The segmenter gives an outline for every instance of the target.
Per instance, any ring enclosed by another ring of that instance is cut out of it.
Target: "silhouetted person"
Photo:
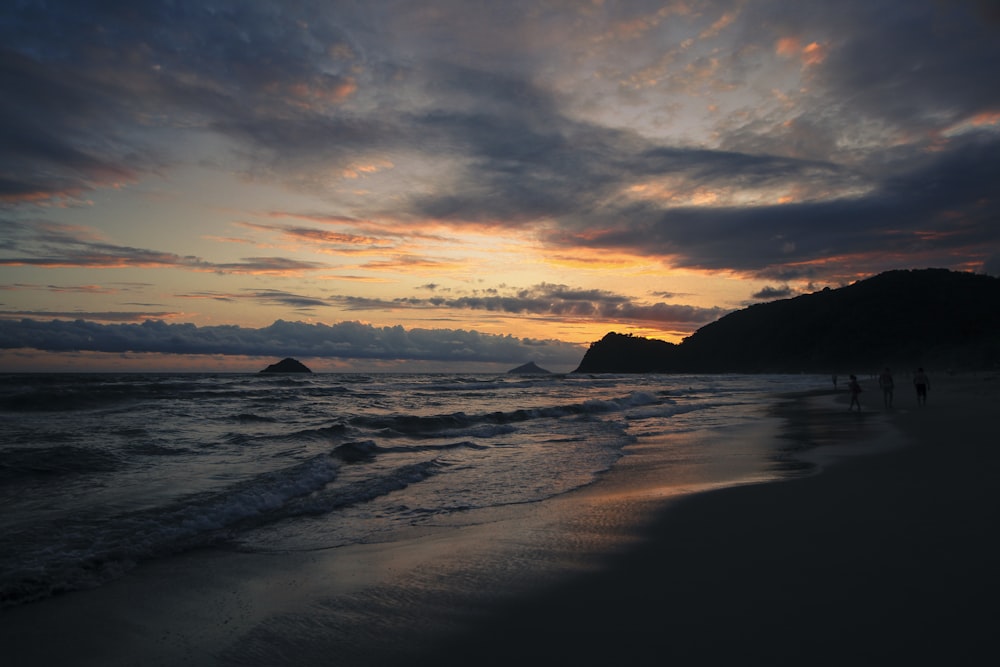
[[[851,374],[849,377],[848,390],[849,388],[851,399],[850,397],[849,411],[851,411],[856,404],[859,412],[861,411],[860,396],[862,389],[855,375]]]
[[[916,391],[918,405],[926,405],[927,393],[930,384],[929,379],[923,368],[918,368],[914,376],[913,381]]]
[[[883,392],[884,404],[886,408],[892,408],[893,400],[894,381],[889,368],[887,366],[878,377],[878,382]]]
[[[837,389],[838,381],[837,375],[833,373],[832,378],[832,382],[835,390]]]

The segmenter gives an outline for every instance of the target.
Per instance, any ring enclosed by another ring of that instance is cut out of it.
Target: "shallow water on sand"
[[[356,375],[322,374],[295,376],[244,375],[42,374],[0,376],[0,601],[5,607],[41,599],[54,593],[103,585],[138,564],[208,546],[255,552],[305,551],[392,540],[419,527],[473,524],[493,509],[547,501],[589,484],[610,469],[631,444],[714,426],[737,426],[752,421],[761,392],[815,387],[822,380],[809,376],[622,376]],[[718,466],[722,459],[705,446],[677,446],[670,457],[676,469]]]
[[[369,665],[406,656],[502,599],[600,564],[600,559],[635,542],[646,517],[668,497],[803,472],[788,465],[787,444],[776,436],[780,421],[768,409],[779,392],[825,388],[827,379],[808,376],[544,376],[319,376],[304,377],[166,376],[7,377],[0,424],[5,430],[0,491],[18,512],[4,515],[5,622],[19,633],[1,640],[12,651],[83,664],[136,661],[146,664],[239,665],[309,664],[338,654],[341,664]],[[61,645],[43,641],[53,629],[68,637]]]

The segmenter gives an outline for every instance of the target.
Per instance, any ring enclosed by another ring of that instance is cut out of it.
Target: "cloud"
[[[279,321],[259,329],[231,326],[196,326],[192,324],[171,324],[158,320],[148,320],[140,324],[100,324],[79,319],[70,321],[22,319],[0,323],[0,349],[34,349],[53,352],[93,351],[203,355],[289,356],[319,358],[521,363],[526,359],[535,359],[539,364],[572,365],[582,359],[583,347],[558,341],[495,335],[456,329],[405,329],[401,326],[378,327],[358,322],[343,322],[332,325]]]
[[[0,88],[6,91],[18,91],[18,95],[6,95],[0,105],[0,143],[5,147],[0,160],[0,203],[52,199],[74,199],[95,188],[112,186],[137,180],[139,173],[154,168],[155,163],[134,150],[135,142],[124,143],[114,120],[114,110],[120,107],[120,100],[100,99],[88,84],[91,77],[66,76],[56,68],[10,48],[11,42],[5,38],[6,47],[0,47]],[[102,110],[102,102],[110,105]]]
[[[946,150],[929,153],[896,165],[865,195],[826,201],[739,207],[680,207],[672,209],[634,209],[634,215],[621,215],[622,222],[597,232],[560,233],[549,238],[552,244],[621,250],[643,255],[670,257],[673,265],[708,270],[734,270],[787,279],[834,273],[905,267],[925,260],[929,265],[958,263],[967,270],[981,265],[1000,245],[1000,230],[994,222],[1000,214],[1000,199],[994,186],[1000,177],[1000,134],[968,134]]]
[[[997,87],[973,83],[989,80],[1000,52],[998,24],[983,21],[976,2],[961,0],[952,3],[920,2],[904,3],[887,12],[862,0],[853,0],[841,17],[832,16],[841,8],[834,4],[828,5],[816,21],[831,20],[833,26],[843,26],[841,43],[829,52],[820,81],[829,91],[831,96],[850,92],[854,119],[862,115],[905,127],[910,131],[930,130],[982,112],[1000,110],[1000,92]]]
[[[714,321],[729,311],[721,308],[708,308],[661,303],[638,303],[629,297],[598,289],[582,289],[561,285],[544,283],[529,288],[519,289],[495,289],[482,291],[472,295],[449,297],[438,296],[399,298],[390,300],[343,296],[330,298],[346,309],[358,311],[414,308],[475,310],[515,315],[528,315],[549,316],[563,320],[626,322],[652,322],[686,328]]]
[[[762,300],[767,301],[788,298],[796,292],[787,285],[779,287],[766,286],[760,290],[752,294],[752,300]]]
[[[997,127],[978,124],[1000,111],[1000,87],[993,85],[1000,40],[982,2],[917,0],[885,7],[865,0],[800,3],[622,3],[546,8],[533,3],[421,3],[141,2],[119,12],[116,6],[56,1],[19,4],[0,28],[0,87],[17,93],[0,100],[0,200],[10,203],[80,198],[95,189],[116,187],[184,161],[176,149],[200,137],[224,138],[226,161],[242,174],[333,198],[343,177],[377,179],[394,197],[358,197],[346,220],[376,219],[398,230],[432,219],[443,226],[541,227],[543,238],[556,249],[607,248],[658,258],[670,266],[775,276],[835,276],[924,262],[965,268],[996,254]],[[104,243],[53,239],[3,253],[6,266],[173,266],[199,270],[287,275],[323,268],[319,264],[262,256],[226,263]],[[340,253],[385,246],[384,240],[287,226],[275,232]],[[689,138],[690,117],[660,110],[681,103],[716,109],[719,122]]]
[[[40,291],[46,291],[54,293],[70,293],[112,295],[148,287],[146,283],[119,283],[107,285],[61,285],[47,284],[49,285],[19,283],[4,285],[0,284],[0,290],[15,291],[25,290]]]
[[[235,293],[205,292],[186,293],[175,295],[179,298],[199,300],[211,300],[225,302],[251,301],[266,305],[288,306],[299,310],[310,311],[317,307],[325,307],[331,305],[329,301],[322,298],[297,294],[279,290],[267,289],[259,290],[243,290]]]
[[[237,223],[241,226],[249,229],[270,232],[276,232],[292,240],[309,244],[312,250],[326,253],[337,254],[383,253],[396,247],[395,243],[382,238],[358,234],[334,231],[309,227],[274,225],[268,225],[249,223]]]
[[[0,266],[76,267],[95,268],[158,268],[169,267],[195,271],[243,274],[294,275],[325,268],[325,264],[281,257],[247,257],[238,262],[211,262],[198,257],[148,249],[117,245],[100,239],[96,232],[85,228],[45,222],[26,223],[9,218],[0,230]]]
[[[165,311],[84,311],[0,311],[0,330],[11,325],[7,320],[13,320],[19,318],[54,318],[84,320],[100,322],[142,322],[153,318],[158,319],[179,317],[180,313]]]
[[[321,6],[314,6],[316,20],[306,22],[280,3],[219,2],[211,6],[185,2],[141,2],[127,8],[55,0],[44,5],[23,3],[5,18],[0,59],[0,84],[5,91],[19,91],[0,104],[0,138],[6,149],[0,159],[0,197],[7,201],[25,201],[47,197],[74,197],[93,189],[130,181],[175,159],[170,140],[179,132],[217,132],[246,142],[246,152],[257,160],[295,164],[307,156],[307,147],[316,146],[316,157],[329,151],[330,143],[314,141],[320,125],[323,137],[344,146],[370,145],[385,133],[376,120],[325,117],[321,114],[353,97],[359,85],[353,73],[356,51],[334,21],[322,20]],[[298,148],[296,153],[268,149],[287,141]],[[160,138],[142,131],[150,128],[162,130]]]

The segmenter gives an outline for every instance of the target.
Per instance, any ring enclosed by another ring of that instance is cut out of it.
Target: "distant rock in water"
[[[538,366],[533,362],[530,362],[508,371],[509,374],[519,374],[523,375],[530,374],[549,374],[551,372]]]
[[[292,358],[286,358],[279,362],[271,365],[259,372],[262,373],[311,373],[312,371],[300,362]]]

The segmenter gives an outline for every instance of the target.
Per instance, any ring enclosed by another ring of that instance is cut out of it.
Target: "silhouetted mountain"
[[[549,374],[549,371],[536,365],[534,362],[529,362],[516,368],[509,370],[507,374]]]
[[[941,368],[980,368],[1000,365],[1000,279],[991,276],[938,269],[890,271],[839,289],[828,289],[794,298],[753,305],[725,316],[699,329],[679,345],[611,332],[590,346],[576,372],[822,372],[877,369],[886,365],[906,370],[920,365]]]
[[[302,363],[292,358],[286,358],[275,364],[271,364],[259,373],[311,373],[312,371]]]
[[[601,340],[591,344],[579,366],[574,372],[597,373],[631,373],[682,372],[683,366],[678,345],[664,341],[611,332],[607,334]]]

